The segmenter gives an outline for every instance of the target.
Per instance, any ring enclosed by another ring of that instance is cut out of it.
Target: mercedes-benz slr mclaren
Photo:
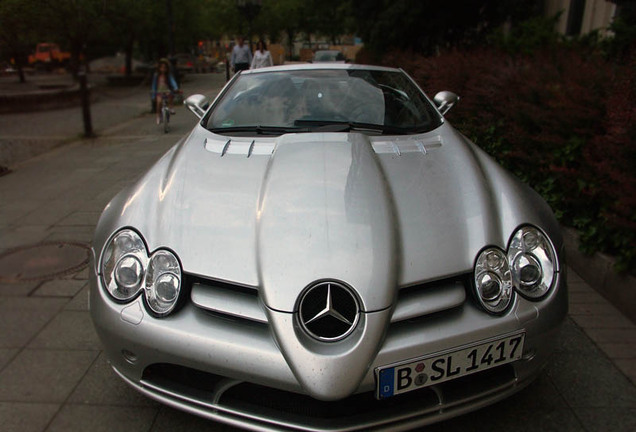
[[[207,418],[255,430],[351,431],[356,430],[402,430],[435,422],[485,406],[519,391],[536,377],[549,358],[567,309],[565,268],[560,228],[545,202],[448,123],[443,116],[459,99],[452,92],[440,92],[431,101],[404,71],[391,68],[333,64],[311,64],[258,69],[237,74],[213,101],[202,95],[191,96],[185,103],[199,118],[197,125],[133,184],[114,197],[103,212],[94,236],[90,304],[93,321],[114,371],[133,388],[158,401]]]

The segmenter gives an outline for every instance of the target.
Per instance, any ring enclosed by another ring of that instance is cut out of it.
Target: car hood
[[[535,193],[515,180],[447,123],[431,133],[405,137],[371,137],[358,133],[317,133],[289,134],[273,138],[231,138],[213,134],[199,126],[165,155],[138,182],[115,197],[102,216],[95,243],[99,249],[116,229],[132,226],[143,235],[151,252],[164,246],[176,252],[186,273],[258,288],[265,304],[274,311],[295,312],[299,295],[315,281],[329,279],[343,281],[357,293],[364,311],[371,312],[391,308],[398,288],[470,272],[479,251],[488,244],[505,247],[512,231],[522,223],[534,223],[556,237],[559,231],[548,207]]]

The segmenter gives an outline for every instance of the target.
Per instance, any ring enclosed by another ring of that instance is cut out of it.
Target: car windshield
[[[430,131],[441,124],[441,117],[419,89],[403,72],[371,69],[309,69],[288,71],[273,71],[240,75],[215,105],[206,119],[207,128],[216,133],[236,134],[267,134],[278,135],[289,132],[342,131],[354,130],[368,133],[389,134],[410,134]]]

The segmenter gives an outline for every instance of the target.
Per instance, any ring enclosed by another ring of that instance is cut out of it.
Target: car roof
[[[241,74],[255,74],[272,72],[293,71],[324,70],[367,70],[382,71],[401,72],[401,69],[381,66],[364,65],[356,64],[321,63],[308,63],[306,64],[292,64],[277,66],[242,71]]]

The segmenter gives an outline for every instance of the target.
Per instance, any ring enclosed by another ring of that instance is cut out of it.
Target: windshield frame
[[[414,135],[432,131],[444,124],[444,118],[439,112],[436,106],[410,75],[401,69],[378,66],[346,65],[335,64],[317,65],[310,65],[278,66],[261,69],[244,71],[234,75],[214,100],[212,104],[200,122],[201,127],[216,134],[230,136],[250,136],[254,137],[261,134],[257,130],[278,128],[282,129],[294,129],[293,127],[281,125],[252,124],[253,132],[248,131],[249,125],[228,126],[225,134],[222,127],[210,125],[211,118],[225,100],[229,93],[235,90],[236,86],[244,78],[248,79],[250,75],[281,73],[290,75],[326,71],[343,72],[352,77],[352,73],[392,73],[401,75],[413,88],[421,100],[422,106],[428,116],[427,127],[413,128],[406,128],[402,131],[398,131],[399,127],[387,124],[376,124],[377,128],[360,129],[356,127],[361,122],[349,121],[343,121],[339,123],[349,124],[348,131],[343,128],[343,132],[358,132],[373,135],[379,133],[370,129],[385,129],[395,133],[380,132],[379,134],[392,135]],[[294,130],[286,130],[279,135],[287,133],[305,133],[331,131],[329,127],[314,131],[311,127],[301,126]],[[325,120],[326,125],[334,124],[334,120]],[[237,133],[236,129],[244,129],[242,133]]]

